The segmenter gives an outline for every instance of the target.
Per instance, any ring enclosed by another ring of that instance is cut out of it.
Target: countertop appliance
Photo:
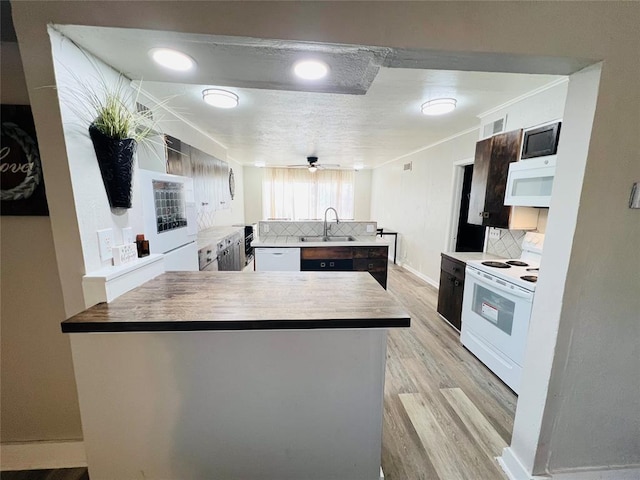
[[[187,177],[165,174],[153,171],[138,169],[137,174],[142,198],[144,229],[145,238],[149,241],[150,252],[164,254],[165,270],[170,271],[198,271],[198,250],[196,242],[197,226],[193,180]]]
[[[523,133],[522,150],[520,160],[531,158],[556,154],[558,146],[561,125],[561,121],[554,121],[537,127],[526,129]]]
[[[518,259],[493,260],[489,261],[477,260],[468,261],[465,273],[465,284],[463,297],[461,342],[468,349],[511,388],[515,393],[519,392],[527,335],[545,235],[539,233],[527,232],[522,243],[522,256]]]

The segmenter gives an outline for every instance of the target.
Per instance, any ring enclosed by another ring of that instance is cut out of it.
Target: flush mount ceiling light
[[[178,71],[186,71],[191,69],[195,66],[195,61],[190,56],[178,51],[166,48],[154,48],[149,51],[151,58],[157,63],[163,67]]]
[[[294,65],[294,73],[300,78],[307,80],[316,80],[320,79],[324,77],[328,74],[329,67],[323,62],[315,60],[306,60],[298,62]]]
[[[227,109],[234,108],[238,105],[239,101],[239,97],[234,93],[225,90],[219,89],[205,89],[202,93],[204,101],[210,105],[214,106],[214,107]]]
[[[441,98],[428,101],[421,105],[421,109],[422,113],[429,116],[442,115],[448,113],[452,111],[456,108],[457,101],[453,98]]]

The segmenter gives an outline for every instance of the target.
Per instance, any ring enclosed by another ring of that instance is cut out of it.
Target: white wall
[[[366,168],[366,170],[355,171],[354,190],[354,220],[360,221],[377,220],[371,217],[371,196],[372,170]]]
[[[49,216],[0,216],[0,289],[2,293],[0,345],[1,413],[1,442],[8,442],[67,440],[82,438],[79,410],[68,337],[60,331],[60,322],[66,319],[50,220]],[[2,104],[29,105],[30,101],[25,82],[17,43],[2,43],[0,49],[1,61],[0,96]]]
[[[250,166],[244,166],[244,193],[245,215],[246,223],[251,224],[262,220],[262,187],[263,175],[264,169]]]
[[[640,299],[637,293],[640,227],[638,212],[627,207],[631,183],[640,179],[640,136],[636,135],[640,118],[640,90],[632,87],[640,76],[637,53],[640,48],[640,5],[633,2],[574,2],[334,2],[329,9],[322,2],[219,2],[214,10],[202,10],[199,3],[175,2],[140,3],[136,2],[15,2],[12,6],[44,164],[45,179],[50,200],[54,238],[66,307],[80,303],[69,285],[78,254],[62,242],[68,218],[63,210],[72,204],[68,170],[59,160],[62,137],[57,108],[49,93],[36,91],[35,87],[53,84],[53,67],[45,30],[47,22],[97,25],[310,41],[412,48],[433,51],[437,67],[564,74],[574,73],[588,63],[603,62],[591,138],[586,134],[576,136],[572,148],[576,153],[562,176],[558,170],[556,188],[571,196],[571,208],[566,218],[551,206],[544,251],[566,252],[566,265],[550,264],[539,282],[539,302],[562,305],[557,322],[560,334],[556,339],[554,327],[541,341],[559,356],[550,367],[548,389],[542,400],[526,388],[519,401],[545,402],[546,411],[527,410],[527,422],[517,422],[513,437],[544,432],[537,442],[523,443],[517,457],[524,461],[525,474],[584,468],[640,465],[640,449],[637,443],[640,378],[637,369]],[[564,113],[565,133],[572,122],[581,126],[578,97]],[[568,280],[551,293],[552,280],[566,272]],[[582,90],[569,84],[568,99]],[[533,382],[538,391],[545,391],[548,384]],[[574,175],[583,169],[584,183]],[[561,234],[572,221],[576,228]]]
[[[474,130],[460,136],[400,159],[373,170],[372,181],[371,216],[382,226],[399,232],[397,260],[404,266],[421,275],[428,281],[437,286],[440,268],[440,253],[447,249],[445,245],[448,234],[448,223],[451,215],[452,201],[454,162],[474,157],[478,133]],[[412,162],[412,170],[403,171],[403,165]]]
[[[480,115],[480,139],[482,139],[483,126],[507,115],[505,131],[530,128],[540,124],[562,119],[569,83],[567,78],[561,78],[547,87],[543,87],[520,98],[486,112]]]

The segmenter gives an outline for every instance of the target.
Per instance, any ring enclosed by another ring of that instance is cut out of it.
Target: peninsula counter
[[[366,272],[172,272],[161,275],[110,303],[98,304],[62,323],[62,330],[70,335],[90,479],[257,479],[378,480],[380,468],[384,381],[387,328],[408,327],[411,319],[384,289]]]

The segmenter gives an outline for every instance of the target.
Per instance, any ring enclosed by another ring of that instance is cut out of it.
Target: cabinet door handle
[[[454,281],[454,286],[458,287],[459,285],[460,287],[460,282],[457,280]]]
[[[325,268],[326,267],[326,263],[325,262],[321,262],[320,265],[321,268]]]
[[[332,267],[336,266],[335,265],[335,263],[334,262],[330,262],[329,266]]]
[[[368,267],[370,269],[374,268],[373,267],[373,263],[370,263]]]
[[[482,212],[483,219],[484,218],[489,218],[490,214],[489,212]]]

